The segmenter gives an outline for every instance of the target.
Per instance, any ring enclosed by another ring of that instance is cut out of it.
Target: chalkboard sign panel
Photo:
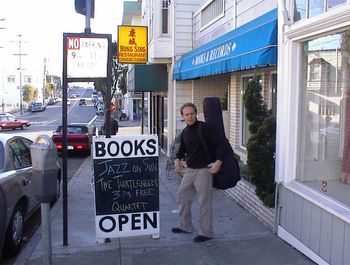
[[[159,211],[159,190],[158,167],[158,157],[132,157],[134,158],[110,159],[104,159],[94,160],[95,191],[96,215],[100,215],[117,214],[137,212]]]
[[[96,215],[95,217],[97,237],[104,238],[120,237],[138,235],[159,234],[159,182],[158,147],[158,137],[154,135],[117,136],[109,138],[101,137],[93,137],[93,154],[92,152],[94,171],[95,201],[95,207]]]

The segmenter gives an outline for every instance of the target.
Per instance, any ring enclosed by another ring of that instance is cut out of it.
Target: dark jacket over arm
[[[212,162],[218,159],[222,161],[224,157],[224,143],[222,138],[218,136],[217,131],[216,133],[215,128],[203,122],[198,121],[194,124],[186,127],[183,131],[181,135],[181,140],[179,149],[176,155],[177,158],[181,159],[186,156],[187,162],[188,167],[193,168],[201,168],[205,167]],[[209,158],[201,140],[199,134],[199,129],[201,129],[204,140],[211,157]]]

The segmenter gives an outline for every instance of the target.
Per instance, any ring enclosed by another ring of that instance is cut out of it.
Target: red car
[[[31,122],[27,120],[17,119],[12,115],[10,114],[0,114],[0,130],[5,129],[13,129],[20,128],[23,130],[31,125]]]
[[[89,128],[85,125],[67,125],[67,143],[68,141],[67,147],[68,151],[81,151],[85,152],[89,154],[90,152],[91,145],[90,144],[90,139],[88,129]],[[52,139],[53,141],[56,145],[58,151],[61,152],[62,150],[63,141],[62,134],[63,128],[62,126],[58,126],[58,127],[54,133],[53,132]]]

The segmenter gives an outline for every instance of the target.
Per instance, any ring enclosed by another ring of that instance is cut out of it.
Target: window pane
[[[297,20],[305,19],[306,17],[306,0],[295,0],[294,5],[295,3],[295,8],[294,21],[299,21]]]
[[[242,121],[242,141],[241,145],[245,147],[246,147],[248,141],[251,136],[249,129],[250,122],[247,120],[245,112],[246,112],[246,110],[244,104],[243,98],[245,91],[246,88],[251,77],[245,77],[243,78],[242,87],[241,99]]]
[[[350,183],[350,119],[348,118],[350,114],[350,69],[349,65],[350,39],[350,32],[344,32],[326,36],[303,43],[302,78],[301,97],[299,145],[298,174],[297,178],[311,186],[321,190],[323,184],[328,185],[328,190],[327,194],[343,202],[345,202],[340,195],[342,192],[337,189],[343,189],[343,186],[336,189],[334,187],[341,184],[340,179]],[[313,79],[314,67],[317,66],[318,77]]]
[[[346,0],[328,0],[328,8],[331,8],[338,5],[342,4],[346,2]]]
[[[323,13],[324,11],[324,0],[310,0],[309,5],[309,17],[312,17]]]
[[[163,34],[167,34],[168,32],[168,9],[162,9],[162,32]]]

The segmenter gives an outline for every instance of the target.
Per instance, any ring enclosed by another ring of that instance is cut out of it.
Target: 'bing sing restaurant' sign
[[[148,52],[147,27],[143,26],[118,26],[118,63],[142,64],[146,64],[148,59]]]

